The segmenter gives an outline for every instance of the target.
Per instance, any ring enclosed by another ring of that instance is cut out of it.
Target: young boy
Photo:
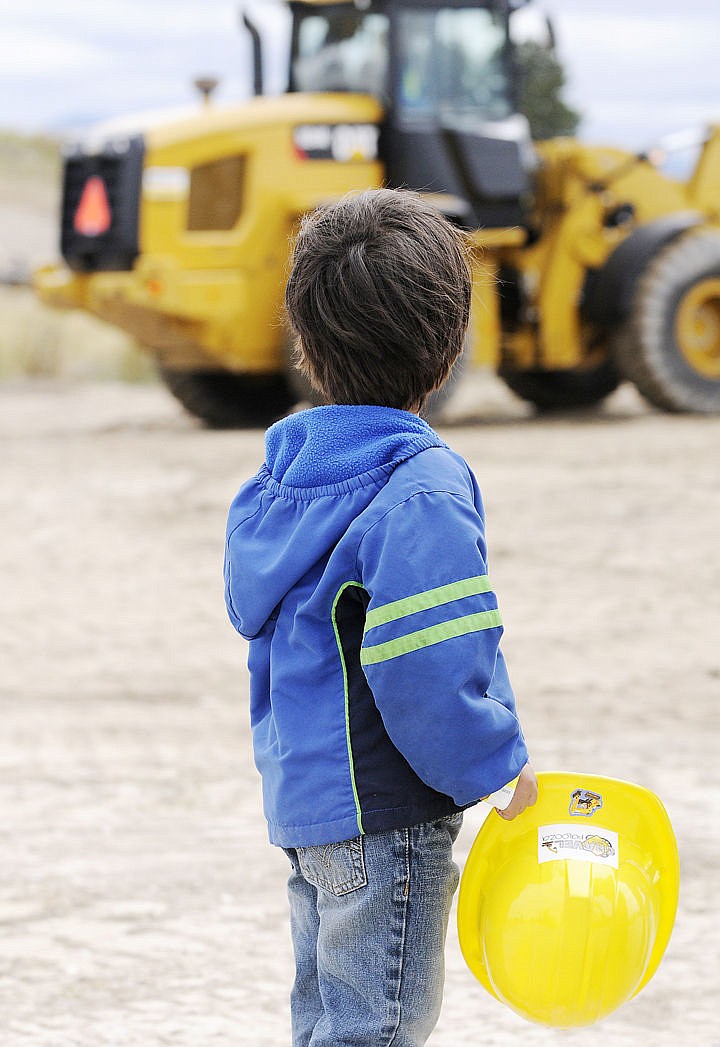
[[[271,842],[284,848],[291,864],[289,892],[296,975],[291,1002],[294,1047],[351,1045],[420,1047],[437,1022],[443,989],[443,952],[451,901],[459,876],[451,854],[464,809],[520,775],[506,818],[512,818],[536,800],[536,788],[499,643],[503,625],[487,575],[483,509],[479,489],[467,464],[418,416],[427,396],[442,385],[462,350],[469,316],[471,280],[464,239],[442,216],[412,193],[378,189],[347,198],[303,220],[285,299],[301,368],[329,405],[290,415],[268,430],[265,465],[238,493],[229,513],[225,570],[227,608],[237,630],[250,641],[251,723]]]

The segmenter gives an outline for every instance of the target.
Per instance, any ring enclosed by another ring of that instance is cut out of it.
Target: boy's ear
[[[288,357],[291,364],[295,367],[301,378],[299,385],[300,390],[305,393],[303,399],[310,399],[314,402],[325,402],[327,395],[316,375],[305,353],[300,335],[291,330],[288,333]]]
[[[302,370],[305,358],[300,336],[296,332],[288,321],[286,320],[284,334],[284,353],[286,362]]]
[[[291,344],[290,357],[293,364],[300,372],[305,377],[309,380],[311,379],[311,373],[300,335],[293,334]]]

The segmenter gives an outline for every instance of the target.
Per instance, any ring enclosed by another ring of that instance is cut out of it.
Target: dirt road
[[[160,388],[19,383],[0,385],[1,500],[0,765],[0,1041],[3,1047],[221,1047],[287,1045],[290,954],[285,915],[285,857],[267,845],[247,730],[245,648],[225,619],[220,572],[226,508],[237,487],[262,459],[263,434],[206,432],[193,425]],[[451,928],[445,1008],[431,1047],[582,1047],[593,1042],[625,1047],[720,1046],[718,885],[720,645],[720,420],[654,414],[623,390],[602,415],[561,421],[532,421],[492,384],[468,388],[443,434],[474,466],[486,498],[492,573],[507,627],[505,647],[536,767],[589,770],[637,780],[663,796],[682,848],[683,883],[677,926],[664,962],[646,991],[596,1030],[558,1033],[527,1024],[487,996],[465,969]],[[462,830],[460,856],[466,853],[481,819],[475,811]],[[486,420],[473,419],[475,396]]]

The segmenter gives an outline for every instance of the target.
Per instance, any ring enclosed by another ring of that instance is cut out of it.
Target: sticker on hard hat
[[[586,828],[575,824],[552,824],[538,827],[538,863],[567,860],[586,861],[618,869],[618,836],[617,832],[595,826]]]
[[[572,792],[569,807],[569,814],[573,816],[591,817],[596,811],[602,808],[603,804],[603,799],[601,794],[593,792],[587,789],[577,788]]]

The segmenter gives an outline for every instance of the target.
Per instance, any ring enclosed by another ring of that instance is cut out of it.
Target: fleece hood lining
[[[276,423],[266,433],[266,461],[258,476],[264,486],[275,494],[302,500],[347,492],[382,481],[397,465],[425,449],[446,446],[430,426],[418,416],[406,411],[370,405],[331,405],[299,412]]]

